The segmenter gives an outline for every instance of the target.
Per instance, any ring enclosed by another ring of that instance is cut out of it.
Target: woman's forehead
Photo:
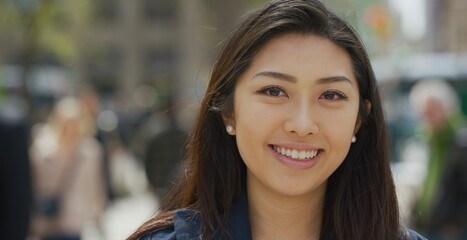
[[[352,61],[347,51],[330,40],[326,38],[310,34],[287,34],[269,40],[254,57],[246,74],[256,74],[259,72],[280,72],[292,75],[297,74],[301,74],[308,75],[312,69],[318,78],[333,76],[344,76],[356,83],[354,74]]]

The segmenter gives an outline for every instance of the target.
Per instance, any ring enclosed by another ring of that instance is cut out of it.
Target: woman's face
[[[351,60],[347,52],[327,39],[312,35],[287,34],[280,37],[270,40],[254,58],[250,67],[238,80],[234,95],[234,108],[233,117],[224,120],[235,128],[230,134],[235,135],[240,154],[247,167],[248,184],[249,188],[261,189],[285,196],[296,196],[313,193],[317,190],[324,191],[328,177],[334,172],[343,161],[349,150],[353,134],[357,132],[357,117],[359,106],[359,97],[358,84],[353,73]]]

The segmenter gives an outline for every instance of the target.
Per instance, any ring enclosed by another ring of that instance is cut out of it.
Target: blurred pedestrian
[[[94,136],[99,142],[102,147],[102,165],[103,177],[107,194],[108,202],[114,201],[114,193],[111,184],[109,153],[106,144],[107,138],[105,132],[97,126],[97,119],[102,110],[101,107],[101,99],[98,93],[94,87],[90,86],[84,86],[81,90],[79,96],[79,101],[82,101],[84,113],[91,118],[96,126]]]
[[[35,190],[35,200],[31,231],[32,237],[57,240],[70,239],[79,239],[86,224],[97,221],[105,206],[106,195],[102,173],[102,147],[94,138],[95,130],[93,121],[88,114],[84,111],[82,103],[74,98],[68,97],[59,101],[55,106],[46,124],[34,128],[33,140],[30,152],[33,170],[33,179]]]
[[[226,41],[215,64],[188,147],[188,167],[163,203],[160,213],[142,226],[128,239],[334,239],[366,240],[371,239],[424,239],[413,231],[409,231],[400,225],[397,199],[390,167],[389,150],[383,112],[375,78],[368,57],[360,40],[351,27],[317,0],[281,0],[272,2],[247,16]]]
[[[467,160],[466,147],[467,138],[465,130],[461,131],[465,124],[456,92],[449,83],[440,79],[423,79],[412,87],[410,94],[410,101],[422,124],[422,132],[426,139],[429,159],[425,179],[422,186],[420,195],[414,207],[413,216],[414,225],[421,231],[425,233],[429,239],[467,239]]]
[[[0,199],[0,234],[2,239],[25,239],[27,235],[30,224],[30,217],[32,202],[31,166],[28,152],[30,133],[30,117],[28,113],[30,107],[24,97],[21,90],[21,85],[12,78],[10,84],[1,81],[8,79],[3,77],[0,69],[0,193],[2,197]]]
[[[0,193],[2,197],[0,199],[0,234],[2,239],[26,239],[30,221],[30,216],[32,201],[32,196],[30,160],[28,155],[29,137],[29,128],[24,119],[16,122],[7,122],[0,118]]]
[[[144,163],[147,177],[152,188],[159,198],[163,198],[164,193],[171,182],[174,182],[181,172],[182,164],[186,154],[186,147],[187,133],[181,129],[177,123],[177,120],[175,110],[171,100],[168,100],[167,107],[163,114],[159,115],[166,118],[162,119],[166,122],[164,129],[152,136],[146,149],[146,154]]]

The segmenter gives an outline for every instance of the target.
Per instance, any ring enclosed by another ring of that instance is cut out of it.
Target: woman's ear
[[[365,108],[367,114],[369,114],[371,110],[372,106],[371,107],[371,102],[368,100],[364,100]]]
[[[367,116],[370,113],[371,109],[371,102],[367,100],[364,100],[364,105],[366,106],[364,106]],[[354,134],[356,134],[360,128],[361,126],[362,120],[360,114],[357,119],[356,126],[355,124]]]

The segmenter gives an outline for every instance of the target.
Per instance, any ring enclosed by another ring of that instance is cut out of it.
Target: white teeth
[[[299,157],[299,152],[296,150],[292,150],[292,156],[291,157],[296,159],[297,158]]]
[[[301,159],[305,159],[306,157],[307,152],[305,151],[300,151],[299,154],[299,158]]]
[[[274,145],[274,150],[280,154],[297,160],[307,160],[312,158],[316,156],[318,152],[318,150],[307,151],[303,151],[294,149],[288,149],[275,146]]]

